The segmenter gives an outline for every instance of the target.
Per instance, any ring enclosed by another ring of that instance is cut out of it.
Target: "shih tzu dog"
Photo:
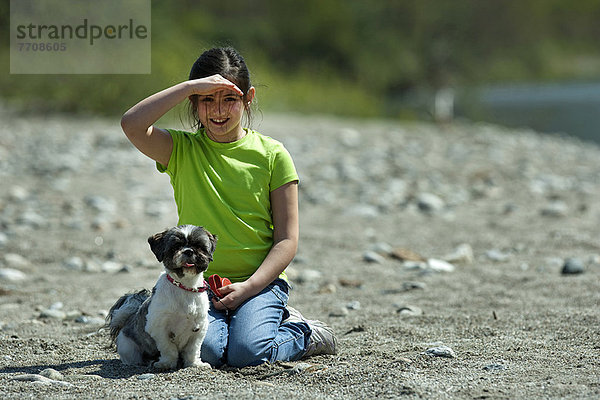
[[[207,313],[209,308],[206,283],[203,278],[203,274],[212,258],[216,243],[216,237],[202,227],[190,225],[181,225],[151,236],[148,240],[152,251],[165,268],[151,292],[145,289],[138,292],[124,295],[112,306],[107,317],[107,326],[110,330],[111,339],[123,363],[137,365],[152,365],[158,369],[174,369],[181,365],[185,367],[196,366],[211,367],[200,360],[200,348],[208,327]]]

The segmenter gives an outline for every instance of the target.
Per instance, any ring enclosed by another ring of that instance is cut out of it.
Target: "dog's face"
[[[202,227],[191,225],[181,225],[156,234],[147,239],[152,250],[159,262],[162,262],[167,270],[174,273],[180,278],[188,274],[200,274],[206,270],[214,252],[217,238]]]

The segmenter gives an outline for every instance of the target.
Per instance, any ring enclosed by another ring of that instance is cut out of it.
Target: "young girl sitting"
[[[305,320],[299,312],[287,306],[289,287],[284,271],[295,255],[298,242],[298,177],[291,157],[280,142],[242,126],[242,115],[250,116],[250,107],[255,95],[244,59],[233,48],[214,48],[203,53],[193,65],[188,80],[152,95],[135,105],[123,115],[121,125],[128,139],[143,153],[157,162],[158,171],[168,173],[172,185],[180,223],[203,226],[218,237],[218,245],[206,275],[216,274],[230,279],[232,283],[219,289],[223,298],[212,296],[208,331],[201,350],[201,358],[216,368],[226,364],[239,367],[283,360],[295,360],[315,354],[336,354],[336,339],[331,328],[319,321]],[[194,132],[158,128],[152,125],[173,107],[187,99],[198,130]]]

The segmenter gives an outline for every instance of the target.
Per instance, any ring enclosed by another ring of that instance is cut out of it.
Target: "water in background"
[[[585,83],[537,84],[492,86],[480,88],[463,96],[458,96],[456,103],[456,114],[469,119],[491,122],[513,127],[528,127],[540,132],[557,133],[562,133],[600,144],[600,83]]]

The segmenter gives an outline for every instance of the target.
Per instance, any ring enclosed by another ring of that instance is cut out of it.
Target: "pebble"
[[[28,210],[22,214],[17,218],[17,222],[21,225],[36,229],[44,228],[49,224],[45,218],[34,211]]]
[[[345,317],[349,315],[349,311],[348,308],[344,307],[340,307],[330,312],[329,315],[331,317]]]
[[[420,211],[427,213],[433,213],[441,211],[445,206],[444,201],[438,196],[434,194],[430,193],[420,193],[417,197],[417,205]]]
[[[290,372],[290,374],[301,373],[305,372],[306,373],[311,373],[327,369],[327,367],[323,365],[306,363],[307,362],[299,362]]]
[[[361,308],[361,303],[357,299],[346,304],[346,308],[350,310],[360,310]]]
[[[147,374],[142,374],[137,377],[138,380],[150,380],[154,378],[155,378],[156,375],[152,373],[145,373]]]
[[[111,224],[111,219],[107,218],[105,214],[101,214],[93,219],[90,224],[90,226],[94,231],[101,232],[108,231]]]
[[[299,362],[290,369],[295,370],[295,372],[301,372],[308,369],[313,367],[314,365],[309,363],[303,362]]]
[[[124,267],[124,265],[120,263],[112,261],[106,261],[102,263],[101,267],[101,271],[107,273],[114,273],[122,271]]]
[[[64,314],[66,314],[65,318],[69,320],[75,320],[80,317],[82,316],[82,312],[77,310],[70,310],[72,311],[68,311]]]
[[[455,270],[455,266],[445,261],[431,258],[427,260],[427,267],[431,270],[437,272],[452,272]]]
[[[363,285],[363,281],[359,280],[355,280],[349,279],[341,278],[338,280],[339,284],[343,287],[356,288],[361,288]]]
[[[419,316],[424,314],[421,308],[414,306],[410,305],[406,305],[404,306],[400,306],[396,311],[400,316],[404,317],[415,316]]]
[[[392,251],[391,255],[392,257],[401,261],[410,261],[421,262],[426,260],[424,257],[417,253],[409,249],[401,248],[397,248]]]
[[[296,363],[292,362],[283,362],[278,364],[285,369],[281,370],[277,370],[264,376],[264,378],[273,377],[281,375],[294,375],[302,373],[312,373],[321,371],[327,369],[327,366],[323,365],[306,363],[307,362],[300,362]]]
[[[483,367],[483,370],[488,371],[497,371],[506,370],[507,368],[506,366],[502,364],[498,364],[494,363],[495,364],[490,364]]]
[[[469,264],[473,263],[474,259],[474,255],[472,247],[467,243],[463,243],[456,248],[452,253],[448,254],[441,258],[445,261],[451,263],[465,264]]]
[[[566,217],[568,214],[568,208],[567,204],[561,201],[555,201],[541,209],[540,213],[542,216],[558,218]]]
[[[1,269],[0,270],[0,281],[15,282],[23,281],[27,278],[26,274],[18,270],[10,268],[3,268]]]
[[[82,258],[76,256],[68,259],[63,262],[63,266],[67,269],[77,271],[84,271],[86,268],[86,264]]]
[[[111,214],[116,210],[116,206],[114,201],[105,197],[99,196],[89,195],[84,198],[86,205],[96,211],[102,213]]]
[[[30,195],[27,189],[20,186],[13,186],[9,191],[9,199],[13,201],[22,202],[26,200]]]
[[[74,319],[75,322],[87,325],[104,325],[105,321],[105,319],[104,318],[96,317],[92,317],[81,315],[80,315]]]
[[[40,312],[39,318],[46,318],[62,320],[66,319],[67,315],[64,311],[55,309],[45,309]]]
[[[15,268],[17,269],[21,268],[24,268],[30,265],[30,262],[24,257],[19,254],[13,253],[8,253],[4,255],[4,260],[7,266],[11,268]]]
[[[0,232],[0,248],[5,247],[8,242],[8,237],[4,232]]]
[[[443,346],[439,346],[431,348],[427,350],[423,353],[422,354],[439,357],[451,358],[455,358],[455,353],[450,347],[442,345]]]
[[[300,284],[314,282],[319,280],[322,278],[322,274],[320,271],[312,269],[303,269],[298,272],[296,279]]]
[[[38,374],[40,375],[53,380],[63,380],[64,376],[59,372],[54,369],[50,368],[47,368],[43,370]]]
[[[404,357],[400,357],[395,359],[394,358],[393,364],[404,364],[402,365],[408,366],[412,364],[414,362],[408,358]]]
[[[388,256],[392,254],[393,250],[392,246],[387,243],[383,242],[378,242],[370,246],[369,251],[372,251],[383,256]]]
[[[492,261],[499,262],[503,262],[507,261],[510,257],[510,254],[501,251],[496,249],[492,249],[485,252],[486,257]]]
[[[561,273],[564,275],[569,275],[580,274],[584,272],[585,268],[582,262],[582,261],[577,258],[570,258],[566,259],[563,265]]]
[[[337,288],[335,284],[333,283],[325,283],[319,287],[318,293],[323,294],[333,294],[337,292]]]
[[[343,145],[350,148],[355,148],[359,147],[362,143],[362,136],[358,130],[352,128],[344,127],[340,132],[340,140]]]
[[[385,262],[385,258],[377,252],[368,250],[369,251],[364,252],[363,255],[363,259],[365,262],[372,263],[382,264]]]

